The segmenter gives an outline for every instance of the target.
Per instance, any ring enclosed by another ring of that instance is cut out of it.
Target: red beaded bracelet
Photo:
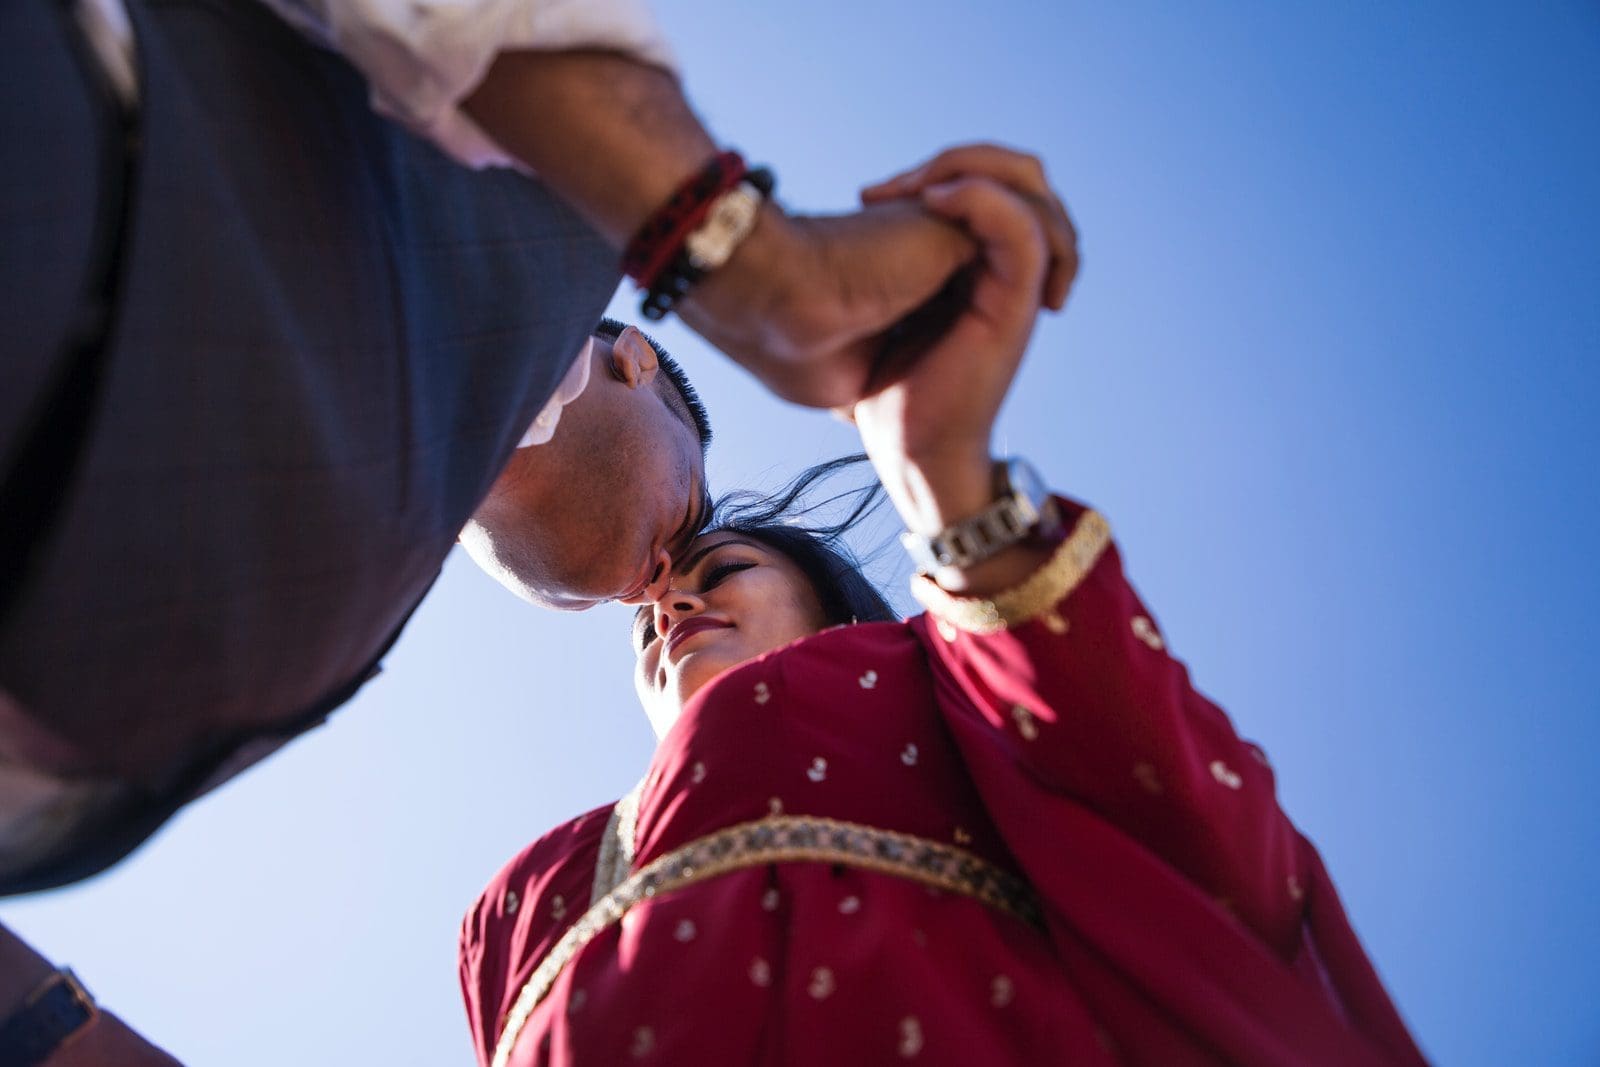
[[[715,156],[703,167],[683,183],[661,207],[644,222],[624,250],[621,265],[624,273],[635,281],[641,288],[650,289],[673,260],[689,235],[704,219],[717,198],[737,185],[749,170],[738,152],[726,151]]]

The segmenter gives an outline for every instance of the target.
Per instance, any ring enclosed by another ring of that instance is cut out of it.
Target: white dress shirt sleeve
[[[503,51],[601,49],[621,52],[676,73],[676,61],[645,0],[262,0],[268,6],[318,43],[339,52],[369,80],[374,108],[434,141],[457,160],[474,167],[517,164],[458,107],[482,80],[497,54]]]

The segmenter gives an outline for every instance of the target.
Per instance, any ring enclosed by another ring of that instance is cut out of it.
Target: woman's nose
[[[668,589],[662,598],[657,601],[656,614],[656,626],[658,634],[664,637],[675,622],[700,613],[704,608],[704,602],[698,595],[687,591]]]

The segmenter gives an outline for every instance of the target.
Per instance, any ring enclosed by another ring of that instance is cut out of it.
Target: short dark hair
[[[806,469],[785,487],[769,495],[740,490],[719,499],[705,533],[728,531],[754,538],[786,556],[799,567],[813,586],[828,625],[895,620],[899,617],[866,575],[843,537],[886,501],[886,495],[875,478],[870,484],[839,492],[813,503],[805,500],[811,489],[824,479],[867,462],[864,453],[823,462]],[[842,504],[849,509],[843,519],[823,523],[813,518],[818,511]]]
[[[680,365],[653,337],[640,331],[656,354],[659,366],[665,378],[672,386],[698,438],[703,453],[707,451],[712,439],[712,432],[707,411],[697,392]],[[629,324],[609,317],[601,319],[593,333],[614,342]]]

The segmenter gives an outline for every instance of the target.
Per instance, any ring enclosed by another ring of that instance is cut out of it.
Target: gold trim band
[[[1080,585],[1112,540],[1109,524],[1098,512],[1090,510],[1081,514],[1072,532],[1047,562],[1020,584],[989,599],[967,598],[952,595],[924,575],[912,579],[912,593],[925,609],[936,618],[967,632],[980,635],[991,634],[1025,623],[1041,615]]]
[[[774,816],[736,825],[698,839],[649,863],[590,907],[538,964],[509,1011],[495,1050],[491,1067],[505,1067],[522,1029],[566,965],[591,941],[643,900],[736,870],[783,862],[808,862],[836,864],[880,872],[966,896],[1036,926],[1042,926],[1041,912],[1030,887],[1020,878],[963,849],[919,837],[831,819],[800,816]]]

